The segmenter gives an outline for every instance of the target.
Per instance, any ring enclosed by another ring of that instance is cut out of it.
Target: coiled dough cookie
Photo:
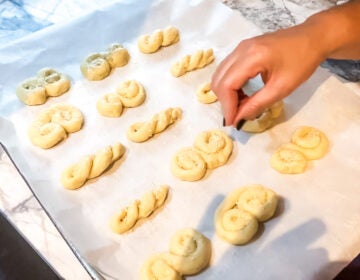
[[[288,148],[284,145],[274,152],[271,158],[270,162],[270,166],[279,172],[285,174],[297,174],[305,172],[307,165],[307,161],[306,157],[302,153],[295,149]]]
[[[195,181],[199,180],[205,176],[207,170],[205,161],[200,154],[200,153],[193,148],[189,147],[190,148],[184,148],[178,151],[173,157],[171,163],[171,170],[172,174],[182,180],[189,181]]]
[[[216,210],[214,220],[216,232],[221,238],[230,243],[236,245],[244,244],[250,241],[254,236],[258,230],[259,222],[265,221],[269,219],[274,215],[278,202],[278,197],[273,191],[260,185],[250,185],[237,189],[229,193]]]
[[[98,101],[97,100],[96,107],[98,112],[102,115],[108,117],[118,117],[122,114],[123,108],[123,107],[120,96],[117,94],[111,93],[103,95]]]
[[[242,127],[242,130],[247,132],[256,133],[262,132],[271,127],[275,121],[281,114],[283,110],[283,101],[279,101],[260,115],[259,117],[253,120],[250,120],[246,121]]]
[[[154,136],[154,135],[163,131],[169,126],[177,121],[181,117],[182,113],[181,108],[169,108],[153,116],[149,122],[143,122],[135,123],[128,128],[127,133],[127,138],[134,142],[143,142],[149,139]]]
[[[157,209],[163,205],[168,195],[169,188],[167,185],[163,185],[150,192],[144,194],[140,200],[135,200],[128,206],[124,208],[117,214],[111,218],[110,223],[110,227],[112,231],[116,233],[121,234],[130,230],[136,223],[140,219],[146,218],[150,215]]]
[[[198,231],[191,228],[188,228],[177,231],[171,239],[169,248],[169,252],[157,254],[149,258],[143,265],[140,271],[140,280],[165,279],[182,279],[181,275],[191,275],[199,273],[206,268],[209,264],[211,256],[211,241]]]
[[[122,45],[117,43],[113,43],[108,47],[107,52],[104,53],[104,56],[111,68],[115,68],[124,66],[129,63],[130,57],[130,56],[127,50]]]
[[[145,101],[146,95],[144,87],[138,82],[134,80],[126,80],[119,85],[117,89],[117,92],[124,107],[130,107],[130,108],[139,106]]]
[[[200,153],[201,157],[205,160],[207,168],[213,169],[225,164],[228,160],[232,152],[233,148],[233,142],[230,137],[220,130],[211,130],[205,131],[200,133],[196,138],[194,144],[195,149]]]
[[[93,53],[84,59],[85,60],[81,63],[80,68],[82,73],[85,78],[91,81],[97,81],[101,80],[105,78],[109,75],[111,71],[111,67],[104,54],[97,53]]]
[[[138,47],[140,51],[147,54],[157,52],[161,47],[165,47],[174,44],[178,42],[180,38],[178,29],[172,26],[170,26],[162,30],[158,29],[156,30],[151,34],[141,35],[138,39]]]
[[[64,169],[61,175],[61,184],[67,189],[73,190],[79,188],[84,185],[87,180],[93,178],[100,176],[103,172],[109,168],[114,162],[120,159],[125,152],[125,147],[121,143],[117,143],[111,146],[108,146],[99,150],[93,155],[85,156],[78,162]]]
[[[51,68],[41,68],[38,73],[36,77],[32,77],[25,80],[19,84],[16,89],[16,94],[20,101],[27,105],[40,105],[45,103],[48,96],[55,97],[59,96],[63,94],[69,90],[71,85],[70,80],[68,76],[55,70]]]
[[[170,70],[171,74],[175,77],[177,77],[181,76],[190,71],[193,71],[204,67],[214,61],[214,54],[212,49],[209,49],[205,50],[199,50],[195,52],[195,53],[191,55],[187,55],[182,58],[177,62],[173,64]]]
[[[80,110],[73,106],[63,103],[53,105],[39,113],[39,114],[31,124],[28,130],[28,135],[33,145],[46,149],[53,147],[67,137],[67,134],[76,132],[80,130],[83,124],[83,116]]]
[[[215,94],[211,89],[210,84],[209,82],[206,82],[199,87],[196,93],[198,101],[202,103],[209,104],[217,101],[218,100],[216,95]]]

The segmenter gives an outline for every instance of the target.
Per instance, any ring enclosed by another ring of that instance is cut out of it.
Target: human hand
[[[232,53],[223,60],[213,75],[211,86],[218,98],[222,106],[226,126],[227,125],[232,125],[236,127],[242,120],[247,120],[254,119],[273,104],[291,94],[293,90],[310,77],[317,67],[325,58],[319,43],[318,33],[312,31],[310,26],[299,25],[294,27],[263,35],[242,41],[238,45]],[[243,93],[242,88],[248,80],[258,75],[260,74],[265,86],[253,95],[249,97]]]

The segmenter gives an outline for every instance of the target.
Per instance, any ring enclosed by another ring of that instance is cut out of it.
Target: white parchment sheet
[[[167,251],[170,238],[179,228],[194,227],[211,239],[213,251],[210,267],[192,279],[325,279],[338,273],[360,250],[360,98],[335,78],[331,78],[324,83],[328,74],[318,69],[314,76],[285,101],[285,111],[278,125],[263,134],[251,135],[223,127],[220,104],[203,105],[196,100],[195,91],[201,83],[209,80],[215,68],[240,40],[259,34],[259,30],[236,12],[216,1],[144,1],[123,1],[63,25],[51,27],[0,49],[0,69],[1,101],[0,138],[27,179],[35,193],[65,234],[89,263],[109,279],[137,279],[139,268],[147,258],[155,253]],[[273,189],[282,197],[276,217],[263,225],[254,241],[244,246],[230,246],[216,236],[212,220],[217,204],[233,189],[251,183],[258,183]],[[197,182],[183,182],[171,175],[170,159],[178,149],[192,145],[196,135],[202,131],[216,128],[223,129],[235,139],[234,151],[227,165],[207,173],[205,178]],[[293,131],[300,125],[316,126],[327,134],[331,143],[330,151],[323,159],[311,162],[305,173],[298,175],[281,175],[269,167],[271,153],[283,143],[288,142]],[[65,141],[51,149],[45,150],[32,146],[27,136],[27,128],[39,111],[57,102],[66,102],[76,106],[84,113],[85,123],[81,131],[70,135]],[[123,142],[127,150],[125,156],[103,175],[76,191],[65,190],[59,183],[61,170],[83,157],[117,141]],[[49,99],[45,105],[29,107],[19,102],[15,95],[15,85],[47,65],[72,76],[72,89],[61,97]],[[127,234],[117,235],[109,230],[108,223],[110,216],[162,183],[171,186],[170,196],[164,208]],[[131,57],[129,64],[112,72],[107,79],[96,82],[85,81],[81,76],[79,66],[83,58],[91,52],[103,51],[112,42],[120,42],[129,50]],[[147,99],[141,107],[125,110],[120,118],[107,118],[99,115],[95,106],[97,100],[105,93],[114,92],[117,86],[126,79],[136,79],[146,87]],[[126,139],[125,131],[133,122],[149,120],[152,115],[174,105],[183,108],[183,119],[146,143],[132,143]],[[173,24],[181,30],[181,41],[152,55],[140,54],[135,42],[139,35]],[[169,70],[171,65],[185,54],[212,47],[217,59],[210,66],[179,78],[172,77]],[[256,80],[249,84],[250,89],[258,85]]]

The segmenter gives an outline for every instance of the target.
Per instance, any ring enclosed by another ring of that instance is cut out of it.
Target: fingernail
[[[244,119],[241,120],[237,123],[236,128],[238,130],[240,130],[244,124],[246,120]]]
[[[226,121],[224,117],[223,119],[223,127],[227,126],[226,125]]]

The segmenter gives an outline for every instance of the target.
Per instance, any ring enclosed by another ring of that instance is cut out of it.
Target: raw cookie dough
[[[96,104],[97,111],[102,115],[108,117],[118,117],[122,114],[123,108],[123,107],[120,96],[117,95],[119,94],[110,93],[106,94],[99,99]]]
[[[273,191],[260,185],[249,185],[244,187],[236,189],[230,193],[226,197],[216,210],[214,220],[216,232],[220,237],[231,244],[238,245],[244,244],[250,241],[257,232],[259,223],[270,219],[274,214],[276,210],[278,202],[278,197]]]
[[[32,143],[36,146],[46,149],[53,147],[67,137],[67,134],[76,132],[80,130],[83,124],[83,116],[81,112],[76,107],[63,103],[58,103],[60,104],[55,104],[44,110],[40,112],[33,122],[31,124],[28,130],[28,135]]]
[[[80,161],[64,169],[61,175],[61,184],[67,189],[73,190],[79,188],[84,185],[87,180],[93,178],[98,177],[116,161],[120,159],[125,152],[125,147],[121,143],[117,143],[111,146],[108,146],[99,150],[93,155],[83,157]]]
[[[145,101],[146,95],[145,91],[142,85],[138,82],[134,80],[126,80],[119,85],[117,89],[117,93],[119,96],[124,107],[130,107],[130,108],[139,106]]]
[[[182,110],[179,108],[169,108],[153,116],[149,122],[143,122],[135,123],[128,128],[127,133],[127,138],[134,142],[142,142],[146,141],[152,137],[156,134],[161,132],[165,130],[169,126],[174,123],[180,118],[182,114]]]
[[[279,172],[285,174],[297,174],[302,173],[306,170],[307,164],[307,160],[305,156],[300,152],[294,149],[289,149],[284,145],[274,152],[271,158],[270,162],[270,166]]]
[[[214,61],[214,54],[212,49],[209,49],[205,50],[199,50],[195,52],[195,53],[191,55],[187,55],[182,58],[177,62],[173,64],[170,70],[171,74],[175,77],[177,77],[181,76],[190,71],[193,71],[204,67]]]
[[[195,148],[200,154],[205,161],[208,169],[213,169],[225,164],[228,160],[232,152],[233,148],[233,142],[231,138],[220,130],[210,130],[202,132],[196,137],[194,145]]]
[[[136,223],[140,219],[145,218],[152,214],[155,210],[163,205],[168,195],[169,188],[167,185],[163,185],[150,192],[144,194],[140,200],[133,201],[130,205],[123,209],[117,214],[111,218],[110,223],[110,227],[112,231],[116,233],[121,234],[130,230]]]
[[[257,133],[262,132],[271,127],[275,121],[281,114],[283,110],[283,101],[279,101],[260,115],[259,117],[253,120],[249,120],[245,122],[241,129],[244,131],[253,133]]]
[[[56,97],[61,95],[68,91],[71,85],[69,77],[67,75],[60,73],[55,70],[51,68],[41,68],[38,73],[36,77],[32,77],[25,80],[18,85],[16,89],[16,94],[20,101],[27,105],[40,105],[45,103],[48,96]]]
[[[180,38],[179,36],[179,32],[177,28],[170,26],[162,30],[155,30],[151,35],[145,34],[147,35],[143,35],[138,38],[138,47],[140,51],[147,54],[157,52],[161,47],[165,47],[174,44],[178,42]]]
[[[196,93],[198,101],[202,103],[209,104],[217,101],[218,100],[216,95],[215,94],[211,89],[210,84],[210,82],[206,82],[199,87]]]
[[[121,45],[117,43],[113,43],[108,47],[107,51],[104,55],[104,56],[108,62],[111,68],[115,68],[124,66],[129,62],[130,58],[130,56],[127,50]]]
[[[80,68],[82,73],[85,78],[91,81],[97,81],[101,80],[105,78],[109,75],[111,71],[111,67],[105,56],[105,55],[98,53],[93,53],[86,57],[85,60],[81,63]]]
[[[167,279],[182,279],[180,275],[193,275],[198,273],[205,269],[209,264],[211,256],[211,241],[198,231],[190,228],[188,228],[177,231],[171,239],[169,248],[169,252],[157,254],[151,257],[145,262],[140,271],[140,280]]]
[[[193,148],[183,148],[176,153],[173,157],[171,163],[171,171],[174,175],[182,180],[189,181],[195,181],[199,180],[205,176],[207,170],[205,161],[200,154],[200,153]]]

